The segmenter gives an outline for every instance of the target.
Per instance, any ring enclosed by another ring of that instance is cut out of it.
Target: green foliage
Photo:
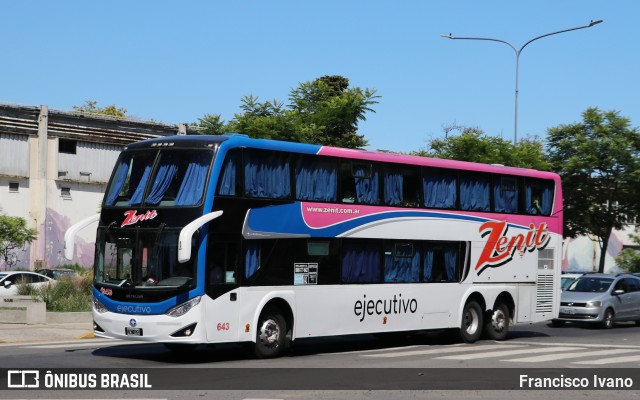
[[[199,133],[204,134],[208,134],[219,135],[226,132],[226,125],[219,114],[205,114],[203,117],[198,119],[199,122],[198,125],[200,129]]]
[[[36,239],[38,232],[34,229],[27,228],[25,219],[21,217],[13,217],[5,215],[0,215],[0,261],[4,261],[5,267],[9,269],[18,262],[17,254],[16,250],[23,248],[26,244],[30,243]]]
[[[411,154],[415,155],[491,164],[500,164],[509,166],[542,170],[549,170],[550,166],[545,159],[542,142],[536,138],[522,140],[514,145],[511,141],[498,137],[486,135],[483,131],[476,127],[467,127],[453,125],[445,128],[446,137],[433,139],[429,143],[429,150],[418,151]],[[448,135],[453,130],[460,130],[460,135]]]
[[[117,108],[114,104],[103,107],[97,107],[97,101],[86,100],[82,106],[72,106],[73,109],[78,112],[91,114],[111,116],[113,117],[124,118],[126,117],[127,110],[124,108]]]
[[[554,170],[562,176],[564,191],[565,236],[592,235],[599,238],[601,249],[606,249],[612,229],[621,229],[628,220],[639,216],[640,180],[640,135],[636,129],[630,127],[630,120],[620,116],[618,111],[601,111],[597,108],[589,108],[583,114],[583,122],[566,125],[562,125],[549,129],[548,144],[549,160]],[[604,268],[604,257],[606,252],[602,251],[599,267],[601,273]]]
[[[91,311],[92,291],[93,274],[92,271],[87,271],[76,277],[63,277],[58,280],[52,285],[46,285],[40,288],[37,293],[37,298],[46,303],[47,311],[68,312]]]
[[[301,142],[352,148],[358,148],[368,145],[363,135],[358,135],[358,122],[366,120],[365,113],[374,111],[371,107],[378,102],[375,90],[355,88],[349,88],[349,80],[341,76],[324,76],[311,82],[304,82],[290,92],[288,106],[276,99],[260,102],[258,98],[251,95],[241,98],[241,113],[235,115],[233,120],[227,123],[223,122],[218,114],[207,114],[198,121],[202,133],[217,134],[225,132],[236,132],[245,134],[251,137]]]

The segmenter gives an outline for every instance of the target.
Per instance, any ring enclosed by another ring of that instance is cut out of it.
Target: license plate
[[[143,334],[142,328],[131,328],[125,327],[125,334],[129,336],[142,336]]]
[[[575,314],[575,310],[570,308],[563,308],[560,310],[562,313],[569,314]]]

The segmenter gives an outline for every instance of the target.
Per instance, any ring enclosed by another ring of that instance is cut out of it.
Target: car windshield
[[[577,278],[573,277],[562,277],[561,280],[561,289],[563,290],[567,289],[570,284]]]
[[[206,180],[213,155],[212,151],[201,150],[197,151],[191,150],[165,149],[158,150],[153,150],[124,152],[120,156],[105,196],[105,206],[120,206],[127,207],[144,205],[151,206],[196,206],[201,202],[206,184]]]
[[[608,290],[612,283],[614,279],[607,277],[602,277],[584,276],[579,278],[572,283],[567,290],[570,292],[604,292]]]
[[[98,235],[98,242],[96,258],[95,277],[96,283],[104,285],[145,289],[157,287],[195,287],[194,260],[184,263],[179,263],[177,259],[178,231],[161,230],[119,230],[115,233],[111,233],[108,229],[100,229]]]

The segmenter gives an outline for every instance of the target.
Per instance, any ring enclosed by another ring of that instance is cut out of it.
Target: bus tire
[[[484,326],[484,332],[486,337],[491,340],[501,341],[506,339],[509,329],[509,324],[510,320],[509,309],[505,303],[499,303],[496,308],[487,314],[487,319]]]
[[[258,321],[256,336],[256,342],[254,348],[256,356],[261,359],[274,358],[281,356],[285,350],[287,338],[287,330],[286,321],[281,312],[276,308],[269,307],[264,309],[261,314]]]
[[[461,324],[459,334],[462,341],[466,343],[473,343],[479,339],[482,333],[483,321],[483,315],[481,307],[479,306],[477,302],[472,300],[466,303],[463,310]]]

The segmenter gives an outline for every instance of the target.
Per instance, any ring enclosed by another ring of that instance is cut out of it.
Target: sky
[[[172,123],[191,123],[208,114],[219,114],[227,121],[240,111],[240,99],[247,94],[263,100],[276,99],[287,103],[289,92],[300,83],[326,75],[341,75],[348,78],[352,87],[376,89],[380,100],[358,129],[369,142],[369,148],[405,152],[427,148],[429,140],[443,136],[445,127],[454,125],[478,127],[486,133],[514,140],[516,52],[503,43],[473,40],[449,40],[439,35],[504,39],[518,48],[536,36],[589,24],[591,20],[605,20],[596,26],[546,37],[529,44],[521,53],[519,72],[518,138],[538,136],[544,138],[549,127],[579,122],[588,107],[619,111],[635,127],[640,126],[639,92],[640,51],[640,2],[619,0],[457,1],[410,0],[234,1],[33,1],[2,2],[0,30],[0,102],[27,105],[47,105],[50,109],[67,110],[91,100],[126,108],[129,116]]]

